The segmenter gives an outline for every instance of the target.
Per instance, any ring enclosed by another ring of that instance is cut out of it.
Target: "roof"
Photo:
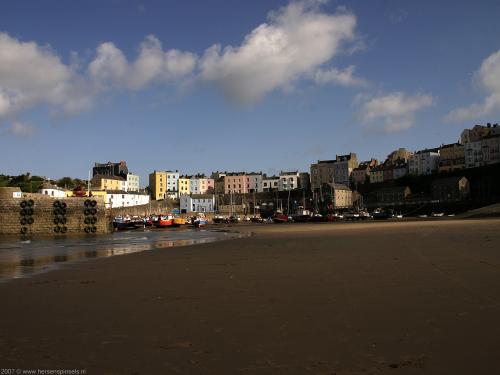
[[[97,174],[92,177],[92,180],[97,180],[106,179],[110,180],[109,179],[115,180],[126,181],[126,179],[120,176],[113,176]]]
[[[439,148],[431,148],[429,149],[425,149],[417,151],[416,152],[415,154],[419,154],[431,152],[439,153]]]
[[[382,163],[381,165],[378,165],[370,169],[372,170],[369,172],[373,172],[382,171],[386,168],[385,167]]]
[[[192,199],[213,199],[214,197],[214,195],[212,194],[192,194],[190,195],[181,195],[181,197],[188,197]]]
[[[330,164],[336,162],[336,160],[318,160],[317,164]]]
[[[440,149],[448,148],[459,147],[463,147],[465,146],[461,144],[457,142],[458,143],[447,144],[441,145]]]
[[[336,162],[348,161],[357,156],[356,155],[355,153],[349,153],[351,154],[343,155],[336,155]]]
[[[500,137],[500,134],[492,134],[488,135],[482,138],[483,139],[489,139],[496,138]]]
[[[131,195],[150,195],[148,194],[143,192],[137,191],[129,192],[122,190],[105,190],[106,194],[114,194]],[[93,190],[92,192],[94,192]]]
[[[329,183],[327,184],[335,190],[348,190],[350,191],[351,189],[345,185],[336,183]]]

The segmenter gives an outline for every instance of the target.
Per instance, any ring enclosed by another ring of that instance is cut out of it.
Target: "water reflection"
[[[4,281],[8,279],[23,277],[37,273],[48,271],[57,267],[62,263],[81,261],[87,259],[115,256],[155,249],[162,249],[217,241],[227,239],[240,237],[243,235],[234,233],[199,230],[167,231],[152,231],[141,232],[120,232],[107,236],[102,236],[90,238],[60,238],[18,241],[14,240],[0,240],[0,280]]]

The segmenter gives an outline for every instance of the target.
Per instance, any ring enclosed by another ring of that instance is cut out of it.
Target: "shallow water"
[[[0,239],[0,281],[5,281],[9,279],[24,277],[56,269],[66,262],[76,262],[88,259],[114,256],[156,249],[165,249],[173,247],[205,243],[241,237],[241,234],[218,231],[189,229],[185,230],[152,230],[116,232],[110,235],[89,237],[46,238],[42,239]]]

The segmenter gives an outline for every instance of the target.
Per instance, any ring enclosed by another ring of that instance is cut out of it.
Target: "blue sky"
[[[354,151],[360,159],[383,158],[398,146],[413,150],[456,141],[462,129],[477,123],[500,122],[500,34],[497,27],[500,10],[499,1],[458,2],[454,1],[277,1],[101,1],[27,1],[0,3],[0,173],[15,174],[27,172],[57,178],[67,175],[84,178],[94,162],[126,160],[131,170],[141,175],[143,186],[151,170],[178,169],[183,173],[210,172],[216,170],[242,170],[272,173],[291,169],[308,170],[311,162]]]

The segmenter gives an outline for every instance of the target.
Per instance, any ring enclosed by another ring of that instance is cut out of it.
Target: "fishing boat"
[[[378,208],[374,210],[372,214],[373,219],[378,220],[383,220],[388,219],[393,217],[393,214],[391,210],[387,210],[379,208]]]
[[[186,224],[186,219],[181,217],[174,217],[172,226],[178,227]]]
[[[174,223],[174,217],[170,214],[166,214],[168,215],[163,215],[159,216],[157,221],[155,223],[156,227],[161,228],[163,228],[172,227]]]
[[[138,222],[130,220],[132,219],[129,219],[131,218],[118,216],[113,219],[113,228],[117,230],[129,230],[136,229],[143,226],[144,225],[140,225]]]
[[[195,228],[205,227],[208,223],[208,221],[203,213],[201,213],[199,214],[191,220],[192,224]]]
[[[284,223],[289,221],[289,217],[281,212],[279,211],[275,211],[277,212],[273,215],[272,219],[274,223]]]
[[[212,222],[215,224],[227,223],[228,221],[228,219],[223,216],[219,215],[217,215],[213,217]]]
[[[328,219],[327,217],[322,215],[318,213],[312,215],[309,221],[312,222],[324,222],[328,221]]]

